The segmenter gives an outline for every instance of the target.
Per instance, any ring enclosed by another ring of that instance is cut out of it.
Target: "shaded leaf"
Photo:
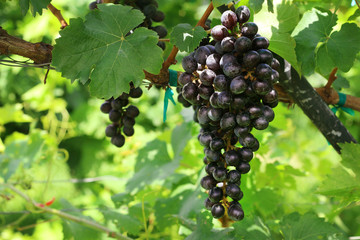
[[[47,5],[52,1],[50,0],[19,0],[19,4],[21,9],[22,14],[25,15],[29,9],[30,5],[31,7],[31,11],[34,17],[35,17],[36,13],[42,15],[42,10],[47,8]]]
[[[279,23],[278,28],[279,32],[283,33],[284,32],[290,32],[294,30],[299,21],[299,11],[296,5],[288,3],[284,3],[277,5],[277,18]]]
[[[262,240],[269,240],[273,239],[271,235],[270,231],[267,225],[263,222],[261,218],[257,217],[254,218],[250,217],[245,217],[241,222],[237,222],[233,224],[236,239],[253,240],[253,239]]]
[[[112,221],[116,226],[119,232],[123,233],[124,232],[130,233],[135,235],[139,234],[143,227],[143,225],[140,221],[133,217],[129,215],[127,215],[108,209],[102,209],[101,211],[104,217],[107,221]]]

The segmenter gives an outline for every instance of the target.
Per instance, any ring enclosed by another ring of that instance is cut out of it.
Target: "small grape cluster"
[[[257,34],[258,26],[252,22],[248,22],[250,15],[250,10],[245,6],[241,6],[234,11],[228,10],[221,15],[221,24],[211,28],[211,35],[214,40],[214,45],[209,44],[198,48],[188,56],[184,57],[182,63],[185,72],[180,75],[178,81],[180,85],[178,99],[186,108],[192,106],[195,111],[193,120],[201,125],[201,130],[198,136],[199,142],[204,148],[205,155],[204,159],[206,176],[201,179],[201,186],[208,191],[208,197],[205,201],[205,208],[210,210],[214,218],[220,218],[226,215],[233,221],[238,221],[244,219],[244,213],[239,201],[244,196],[240,188],[241,175],[250,172],[249,162],[253,159],[253,153],[259,149],[259,142],[251,132],[253,128],[260,130],[266,129],[275,116],[272,109],[278,105],[278,95],[272,84],[278,81],[279,75],[277,71],[279,67],[279,63],[268,49],[269,43],[268,39]]]
[[[125,143],[125,138],[122,134],[129,137],[134,135],[134,131],[135,119],[140,113],[138,108],[133,105],[129,105],[129,97],[133,98],[137,98],[141,97],[142,93],[142,89],[139,87],[135,88],[133,86],[130,90],[129,94],[124,93],[117,98],[111,98],[107,100],[101,105],[100,110],[104,113],[109,114],[109,118],[112,123],[106,127],[105,134],[106,136],[111,138],[111,143],[117,147],[122,147]]]
[[[152,26],[153,22],[162,22],[165,18],[165,14],[161,11],[158,10],[158,4],[156,0],[125,0],[121,1],[115,1],[115,4],[119,4],[128,5],[140,10],[145,16],[144,22],[138,26],[141,27],[145,27],[154,31],[157,33],[160,39],[165,37],[168,33],[166,28],[165,27],[160,25],[156,26]],[[97,8],[97,4],[102,3],[102,0],[98,0],[91,2],[89,5],[89,9],[92,10],[96,8]],[[159,41],[157,45],[164,50],[165,50],[166,46],[164,41]]]

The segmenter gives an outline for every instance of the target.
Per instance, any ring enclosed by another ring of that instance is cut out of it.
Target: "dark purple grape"
[[[103,103],[100,107],[101,112],[106,113],[108,113],[112,110],[111,103],[106,101],[106,102]]]
[[[205,69],[205,70],[201,72],[200,76],[200,80],[202,84],[208,86],[212,86],[214,80],[216,76],[216,73],[213,71],[209,69]]]
[[[249,133],[251,133],[249,132],[253,129],[252,128],[251,126],[244,127],[236,126],[234,129],[234,133],[237,137],[241,137]]]
[[[206,158],[207,156],[208,161],[213,162],[217,162],[221,159],[220,158],[221,153],[217,151],[214,151],[210,149],[205,149],[204,151],[205,153]]]
[[[199,123],[204,125],[209,124],[211,120],[208,116],[208,114],[209,108],[205,106],[201,106],[203,107],[200,107],[197,113],[197,116]]]
[[[259,53],[260,58],[260,62],[262,63],[271,64],[273,59],[273,55],[272,54],[269,50],[265,49],[260,49],[256,51]]]
[[[216,41],[215,48],[216,53],[217,53],[221,55],[225,54],[224,53],[224,51],[222,49],[221,45],[221,41],[217,42]]]
[[[215,203],[220,201],[221,199],[222,201],[223,195],[223,190],[221,188],[217,187],[214,187],[210,189],[209,194],[209,198],[212,202],[216,202]]]
[[[241,173],[239,171],[235,170],[231,170],[230,172],[229,170],[228,177],[228,182],[231,183],[236,183],[240,182],[241,178]]]
[[[244,109],[247,102],[247,100],[244,96],[240,95],[235,95],[234,97],[233,95],[233,100],[231,104],[231,108],[237,110]]]
[[[233,113],[227,112],[222,117],[220,121],[220,126],[222,130],[228,130],[233,129],[236,125],[235,115]]]
[[[217,103],[219,107],[225,109],[229,107],[232,101],[232,97],[231,93],[226,91],[223,91],[219,93],[217,99]]]
[[[215,53],[210,55],[209,55],[207,59],[206,60],[206,64],[208,68],[214,71],[216,71],[220,69],[220,65],[219,65],[221,57],[219,54]]]
[[[223,139],[221,138],[213,138],[211,142],[210,143],[210,148],[215,151],[218,151],[224,148],[225,148],[225,143]]]
[[[262,113],[262,108],[260,106],[256,105],[253,105],[248,108],[248,112],[250,116],[251,119],[253,119],[257,118],[261,116],[263,112]]]
[[[213,177],[208,175],[208,176],[203,177],[200,182],[200,184],[204,189],[209,190],[214,188],[215,187],[216,187],[217,182]]]
[[[248,37],[252,38],[251,37],[255,36],[258,31],[258,27],[255,23],[251,22],[246,22],[248,23],[243,24],[241,30],[242,35]]]
[[[258,130],[263,130],[267,128],[269,124],[269,123],[265,117],[263,116],[262,116],[258,118],[253,120],[252,123],[253,127]]]
[[[202,98],[206,100],[209,100],[211,95],[214,93],[214,90],[212,86],[206,86],[202,84],[200,84],[198,88],[198,92],[201,97]]]
[[[251,133],[247,133],[247,134],[239,138],[239,141],[242,146],[245,147],[251,148],[256,145],[257,140]]]
[[[252,41],[252,47],[254,50],[263,49],[267,49],[269,46],[269,40],[267,38],[263,37],[259,36],[261,37],[255,37]]]
[[[206,198],[204,202],[204,205],[207,210],[211,210],[212,208],[212,206],[216,203],[211,202],[209,198]]]
[[[256,80],[252,82],[252,88],[257,95],[265,95],[271,91],[271,87],[269,83],[266,81],[260,81]]]
[[[252,46],[252,41],[248,38],[244,36],[242,36],[237,39],[236,40],[234,45],[235,49],[236,52],[240,53],[244,53],[250,50],[251,50]]]
[[[241,67],[239,63],[237,62],[232,62],[225,64],[222,69],[225,75],[231,78],[233,78],[237,76],[241,73]]]
[[[250,171],[250,167],[249,163],[244,162],[240,162],[240,163],[236,168],[236,170],[240,172],[241,174],[245,174],[249,172]]]
[[[256,73],[257,78],[261,79],[262,80],[271,80],[272,70],[272,69],[269,65],[264,63],[260,63],[256,68],[255,75]]]
[[[107,126],[105,130],[105,135],[108,137],[112,137],[116,135],[117,134],[118,126],[113,124],[111,124]]]
[[[219,63],[221,68],[222,68],[227,64],[237,62],[237,61],[236,57],[232,54],[231,53],[228,53],[224,54],[221,58]]]
[[[210,50],[206,47],[204,46],[202,46],[198,48],[195,52],[195,53],[194,57],[197,62],[202,65],[205,65],[206,64],[206,60],[209,55],[211,54]]]
[[[225,213],[225,209],[222,205],[217,203],[218,204],[214,204],[211,209],[212,216],[217,219],[222,217]]]
[[[94,1],[89,4],[89,9],[92,10],[99,8],[97,7],[97,3],[98,5],[97,1]]]
[[[244,217],[244,212],[240,205],[234,204],[230,206],[228,210],[228,215],[231,220],[236,221],[241,221]]]
[[[271,79],[271,83],[274,84],[279,81],[280,76],[278,72],[276,70],[272,69]]]
[[[121,121],[120,120],[122,116],[121,112],[120,112],[116,110],[111,110],[109,113],[109,117],[110,121],[115,122]]]
[[[240,94],[244,92],[247,88],[247,84],[245,80],[242,76],[238,76],[234,78],[233,78],[230,83],[230,91],[234,94]]]
[[[217,163],[213,162],[211,162],[207,164],[205,168],[206,173],[208,173],[209,175],[213,175],[212,174],[217,167],[218,167]]]
[[[198,66],[196,60],[191,56],[187,56],[183,58],[182,62],[182,66],[185,71],[186,72],[190,74],[196,71]]]
[[[219,182],[226,180],[227,176],[227,169],[224,167],[219,167],[215,168],[215,169],[212,174],[213,178]]]
[[[224,53],[225,52],[232,52],[234,49],[234,44],[236,40],[235,38],[231,36],[232,37],[226,37],[221,40],[221,47]]]
[[[240,191],[240,187],[233,183],[231,183],[226,186],[226,195],[230,197],[235,200],[240,200],[242,198],[243,194],[241,190]]]
[[[199,138],[199,140],[200,144],[206,147],[209,147],[210,146],[210,142],[211,142],[213,138],[213,134],[212,134],[208,132],[204,132],[206,133],[202,133]]]
[[[160,39],[161,38],[165,38],[168,33],[165,27],[161,26],[157,26],[150,28],[157,33]]]
[[[226,163],[230,166],[236,166],[238,165],[240,161],[240,157],[237,151],[233,150],[228,150],[230,151],[225,152],[224,156]]]
[[[275,116],[274,112],[271,107],[265,105],[263,108],[263,114],[267,121],[269,122],[273,121],[273,120]]]
[[[186,84],[185,84],[182,90],[182,94],[185,100],[186,100],[191,103],[192,102],[195,100],[198,94],[198,88],[195,83],[190,82]]]
[[[124,108],[125,104],[124,106],[125,103],[123,102],[127,100],[122,100],[118,98],[115,98],[117,99],[113,99],[111,102],[111,105],[112,109],[117,110],[121,110],[123,106]]]
[[[250,162],[252,160],[253,156],[253,151],[251,149],[243,147],[244,148],[239,149],[238,153],[239,153],[241,161],[246,162]]]
[[[156,6],[152,4],[149,4],[145,6],[142,10],[142,11],[146,17],[147,17],[151,18],[155,16],[157,11],[157,7]]]
[[[155,15],[151,17],[152,20],[156,22],[162,22],[165,18],[165,14],[161,11],[156,11]]]
[[[248,113],[244,112],[241,112],[236,115],[236,120],[237,124],[241,127],[246,127],[250,125],[251,121],[250,115]]]
[[[223,110],[219,108],[210,108],[209,113],[208,111],[208,116],[211,120],[217,122],[218,120],[219,122],[223,114]]]
[[[251,69],[257,66],[260,61],[260,55],[255,51],[251,50],[244,54],[243,59],[242,57],[242,62],[243,66],[247,69]]]
[[[237,22],[237,17],[236,13],[230,10],[226,10],[228,11],[223,12],[221,16],[221,21],[222,25],[223,25],[228,29],[232,29],[236,26]]]
[[[217,75],[214,79],[213,83],[214,85],[214,89],[217,91],[225,91],[227,90],[228,82],[225,76],[226,75],[219,74],[221,75]]]
[[[141,97],[143,92],[141,88],[139,87],[135,88],[131,88],[129,94],[130,97],[133,98],[139,98]]]
[[[128,136],[129,137],[134,135],[134,128],[130,126],[127,126],[123,128],[123,131],[124,135]]]
[[[271,64],[271,68],[277,71],[281,70],[280,69],[280,65],[279,61],[275,58],[273,58]]]
[[[185,72],[181,74],[178,79],[178,82],[180,86],[183,86],[190,82],[192,82],[192,79],[190,79],[194,76],[191,74],[189,74]]]
[[[131,117],[134,118],[138,116],[140,112],[138,108],[136,106],[132,105],[128,106],[126,109],[125,116]]]
[[[276,102],[278,99],[278,95],[275,89],[272,89],[272,90],[267,93],[267,94],[262,97],[263,101],[263,102],[270,103]]]
[[[272,108],[275,108],[278,104],[278,100],[277,100],[273,102],[267,102],[263,100],[263,104],[264,104]]]
[[[123,116],[122,122],[124,126],[125,127],[131,127],[135,125],[135,120],[134,118],[125,116],[124,118]]]
[[[228,30],[225,26],[221,25],[218,25],[214,26],[211,30],[211,34],[214,39],[214,40],[219,41],[220,41],[225,37],[229,36],[229,34]]]
[[[116,135],[112,137],[111,138],[111,143],[117,147],[119,147],[119,148],[123,146],[125,143],[125,137],[123,135],[119,134]]]
[[[210,50],[211,54],[215,53],[215,47],[212,45],[209,44],[204,47],[206,47]]]
[[[250,17],[250,11],[248,7],[246,6],[241,6],[237,8],[235,12],[237,16],[238,20],[239,23],[242,24],[248,21]]]
[[[219,96],[219,92],[214,92],[211,96],[209,100],[210,104],[213,108],[219,108],[218,100]]]
[[[124,92],[124,93],[121,94],[118,98],[122,100],[128,100],[129,96],[130,98],[129,94]]]
[[[190,103],[186,100],[185,99],[182,94],[183,93],[179,93],[178,98],[177,96],[178,102],[179,102],[186,108],[190,107],[191,105],[191,103]]]

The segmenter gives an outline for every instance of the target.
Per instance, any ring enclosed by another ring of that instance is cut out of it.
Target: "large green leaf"
[[[357,54],[360,50],[360,28],[354,23],[346,23],[342,25],[341,30],[332,33],[327,41],[327,46],[329,55],[337,67],[344,72],[349,71],[353,65]]]
[[[176,25],[170,35],[170,42],[178,47],[180,51],[184,51],[189,52],[193,51],[199,44],[202,39],[207,36],[206,32],[202,27],[198,26],[194,28],[189,24],[185,23],[181,24]]]
[[[250,8],[254,10],[256,14],[257,13],[262,9],[262,6],[264,2],[264,0],[251,0],[253,1],[249,1]]]
[[[250,240],[256,239],[259,240],[268,240],[273,239],[271,235],[270,231],[268,227],[263,221],[261,218],[257,217],[254,218],[250,217],[245,217],[245,219],[240,222],[237,222],[233,224],[234,229],[235,233],[235,237],[239,239]]]
[[[31,11],[34,17],[36,14],[37,13],[41,15],[42,13],[42,9],[47,8],[47,5],[52,1],[50,0],[19,0],[19,5],[21,9],[22,14],[25,15],[29,9],[31,3]]]
[[[277,18],[279,23],[278,28],[279,32],[283,33],[284,32],[288,33],[289,32],[293,31],[299,21],[299,11],[297,7],[293,4],[290,4],[288,1],[287,3],[283,3],[278,5],[277,8]]]
[[[294,30],[292,34],[296,42],[296,48],[295,48],[298,61],[301,66],[302,73],[306,75],[314,72],[315,66],[315,51],[317,46],[320,42],[324,42],[329,36],[331,32],[333,27],[336,23],[337,17],[330,12],[322,12],[314,8],[313,10],[305,13],[300,21]]]
[[[137,219],[129,215],[124,214],[114,211],[110,209],[102,209],[101,211],[107,221],[110,221],[114,223],[118,229],[118,231],[122,233],[125,232],[133,234],[139,234],[142,229],[144,225]]]
[[[79,79],[84,85],[90,77],[90,90],[93,95],[100,98],[109,98],[112,96],[118,96],[123,92],[128,92],[130,88],[129,83],[133,82],[135,86],[139,86],[144,78],[144,70],[154,74],[158,73],[161,67],[163,61],[162,57],[162,51],[157,45],[158,37],[155,32],[144,28],[136,28],[131,35],[127,35],[133,29],[143,22],[144,15],[139,11],[127,6],[103,4],[105,5],[98,5],[99,10],[92,11],[86,17],[85,21],[79,18],[70,20],[70,25],[60,32],[61,37],[56,40],[56,44],[53,51],[53,64],[58,71],[62,72],[62,76],[74,80]]]
[[[280,224],[281,225],[281,229],[283,233],[286,240],[309,240],[328,239],[332,239],[343,240],[347,239],[342,231],[329,223],[325,222],[324,219],[318,217],[313,213],[306,213],[305,215],[301,215],[297,212],[291,214],[284,217]]]

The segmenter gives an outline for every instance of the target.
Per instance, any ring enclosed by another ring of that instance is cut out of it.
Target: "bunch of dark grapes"
[[[160,25],[156,26],[152,26],[153,22],[162,22],[165,18],[165,14],[161,11],[158,10],[158,4],[156,0],[124,0],[122,1],[115,1],[115,4],[119,4],[128,5],[140,10],[145,16],[144,22],[138,26],[141,27],[145,27],[154,31],[157,33],[160,39],[166,37],[167,33],[168,33],[166,28],[165,27]],[[89,9],[92,10],[96,8],[97,8],[97,4],[102,3],[102,0],[98,0],[91,2],[89,5]],[[164,50],[166,46],[164,41],[159,41],[157,45]]]
[[[221,24],[211,28],[211,35],[215,41],[215,45],[206,45],[200,47],[188,56],[184,57],[182,64],[185,72],[180,75],[178,81],[180,86],[178,100],[186,107],[192,106],[195,111],[194,120],[200,124],[201,130],[198,136],[200,144],[204,147],[206,170],[207,175],[201,179],[201,185],[208,193],[208,197],[205,201],[205,208],[210,210],[214,218],[220,218],[227,215],[232,221],[238,221],[244,219],[244,213],[239,201],[243,196],[240,186],[242,175],[250,171],[249,163],[253,157],[253,153],[259,149],[259,142],[251,132],[253,128],[260,130],[265,130],[274,118],[273,108],[278,105],[278,97],[273,85],[279,79],[279,63],[268,49],[269,41],[258,34],[258,26],[252,22],[247,22],[250,17],[250,10],[245,6],[240,6],[236,11],[226,10],[221,17]]]
[[[105,135],[111,138],[111,143],[117,147],[121,147],[125,144],[125,139],[124,135],[129,137],[134,135],[134,131],[135,119],[140,113],[138,108],[133,105],[129,105],[129,98],[137,98],[141,97],[142,93],[142,89],[140,87],[134,88],[133,86],[130,90],[129,94],[124,93],[116,99],[112,98],[107,100],[101,105],[100,110],[104,113],[109,114],[109,119],[112,123],[107,126],[105,131]]]

